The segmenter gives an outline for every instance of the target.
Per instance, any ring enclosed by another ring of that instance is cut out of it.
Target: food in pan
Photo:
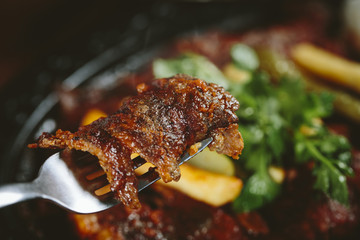
[[[348,68],[351,61],[340,41],[332,39],[325,31],[329,20],[321,9],[311,8],[307,13],[285,25],[278,25],[241,32],[226,32],[215,30],[177,39],[172,43],[146,67],[126,77],[121,77],[120,86],[112,91],[128,95],[134,94],[134,87],[144,82],[149,85],[152,79],[167,78],[179,73],[185,73],[222,86],[234,96],[241,105],[236,112],[245,146],[240,160],[233,161],[230,157],[212,152],[203,152],[181,169],[182,176],[179,182],[158,183],[138,194],[143,207],[133,212],[120,205],[101,213],[85,215],[69,214],[79,238],[86,239],[358,239],[360,235],[360,157],[358,132],[360,120],[360,99],[357,91],[340,81],[326,83],[329,72],[341,70],[342,79],[350,80]],[[60,93],[64,118],[76,128],[83,122],[90,123],[103,113],[110,114],[109,106],[119,107],[119,97],[101,99],[96,103],[85,105],[76,101],[76,96],[83,94],[79,99],[87,95],[86,89],[84,94],[80,92]],[[346,65],[327,70],[334,62],[342,64],[339,58],[347,58]],[[303,55],[308,56],[314,61],[309,67],[304,61]],[[72,94],[74,100],[70,106],[66,98]],[[79,112],[84,114],[75,121],[73,117]],[[314,47],[322,51],[311,51]],[[320,62],[321,68],[314,67]],[[233,194],[224,198],[225,193]]]
[[[137,196],[137,180],[131,161],[131,154],[136,153],[154,165],[164,182],[178,181],[180,177],[180,170],[177,162],[186,149],[196,143],[209,137],[213,138],[209,148],[237,159],[243,148],[243,141],[238,128],[238,119],[235,113],[239,106],[238,101],[221,87],[215,84],[209,84],[202,80],[193,78],[186,75],[177,75],[173,77],[155,80],[150,84],[141,84],[137,87],[138,95],[124,99],[118,111],[110,116],[101,118],[88,125],[80,127],[78,131],[74,132],[58,130],[54,136],[44,132],[36,144],[29,145],[30,147],[53,148],[67,148],[89,152],[99,158],[100,164],[106,174],[111,185],[111,189],[123,203],[131,208],[140,208],[140,203]]]
[[[291,60],[300,51],[308,51],[309,48],[299,48],[303,42],[321,47],[326,51],[341,57],[343,53],[339,46],[325,38],[320,26],[324,22],[318,21],[316,25],[309,19],[302,19],[285,26],[250,31],[244,34],[234,34],[213,31],[199,35],[178,39],[165,50],[174,54],[155,58],[152,64],[152,71],[131,76],[131,81],[142,82],[145,76],[152,75],[156,78],[168,77],[178,73],[186,73],[224,86],[240,102],[240,108],[236,112],[240,122],[239,128],[244,140],[245,146],[240,162],[226,157],[232,168],[215,173],[224,176],[229,173],[242,180],[244,185],[236,197],[217,205],[206,202],[203,198],[196,198],[182,187],[191,188],[187,181],[178,181],[179,186],[173,189],[170,185],[158,184],[141,194],[143,208],[136,212],[130,212],[119,206],[111,211],[88,215],[71,215],[80,237],[87,239],[115,238],[124,239],[144,238],[149,239],[354,239],[360,235],[358,228],[360,221],[359,205],[360,187],[360,153],[355,147],[358,140],[352,125],[346,125],[342,118],[334,117],[333,102],[336,111],[343,113],[356,122],[358,98],[356,94],[327,84],[312,74],[311,69],[304,69]],[[207,167],[195,161],[189,163],[189,167],[213,174],[222,167],[213,163],[212,158],[216,159],[218,163],[228,166],[228,162],[222,159],[223,155],[209,155],[198,161],[207,162]],[[345,108],[342,96],[352,99]],[[229,186],[228,191],[233,191]]]

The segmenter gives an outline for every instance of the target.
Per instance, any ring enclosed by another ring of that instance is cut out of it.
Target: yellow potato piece
[[[231,176],[227,176],[220,174],[214,173],[197,168],[192,166],[188,164],[184,164],[180,166],[181,174],[181,179],[177,182],[164,183],[164,182],[160,180],[155,184],[163,184],[163,185],[177,190],[199,201],[201,201],[213,206],[221,206],[234,200],[240,193],[243,186],[243,183],[241,179]],[[146,172],[151,165],[149,162],[135,171],[139,174],[142,174]]]
[[[171,182],[166,185],[182,192],[195,199],[206,203],[213,206],[219,206],[223,205],[232,201],[239,195],[242,188],[243,184],[241,180],[235,177],[231,177],[219,174],[213,173],[185,164],[180,167],[181,171],[181,178],[179,182]]]
[[[234,82],[240,83],[242,84],[248,82],[251,78],[251,73],[248,71],[237,68],[234,64],[230,63],[231,64],[226,65],[223,70],[224,75],[230,80]]]
[[[108,115],[101,110],[93,108],[95,109],[90,109],[84,116],[81,122],[81,124],[82,126],[87,125],[100,118],[101,117],[105,117]]]
[[[284,181],[285,177],[285,170],[282,168],[274,166],[270,166],[268,170],[269,172],[269,174],[276,183],[280,184]]]
[[[296,62],[306,70],[314,74],[322,77],[326,80],[336,83],[360,93],[360,64],[356,62],[350,61],[327,51],[310,44],[303,43],[295,46],[292,50],[292,56]]]

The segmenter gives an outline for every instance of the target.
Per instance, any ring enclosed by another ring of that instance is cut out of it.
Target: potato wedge
[[[101,117],[105,117],[108,115],[102,111],[98,109],[94,108],[95,109],[90,109],[84,116],[81,122],[81,124],[82,126],[87,125],[100,118]]]
[[[180,166],[181,174],[181,179],[177,182],[164,183],[164,182],[160,180],[155,184],[163,184],[163,185],[177,190],[199,201],[201,201],[213,206],[221,206],[234,200],[240,193],[243,186],[243,183],[241,179],[235,177],[218,174],[207,171],[191,166],[188,164],[184,164]],[[135,171],[139,174],[145,173],[152,164],[147,163],[140,168]]]
[[[249,71],[240,69],[235,66],[235,65],[231,63],[227,65],[226,65],[223,70],[224,75],[230,80],[234,82],[242,84],[247,82],[251,80],[251,74]]]
[[[270,166],[268,170],[271,177],[276,183],[280,184],[284,181],[285,177],[285,170],[282,168],[274,166]]]
[[[310,44],[303,43],[295,46],[292,50],[292,56],[296,62],[306,70],[327,80],[328,80],[357,92],[360,93],[360,64],[343,58],[327,51]]]

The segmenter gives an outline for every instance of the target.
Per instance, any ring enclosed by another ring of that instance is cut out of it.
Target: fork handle
[[[20,202],[31,199],[36,198],[41,196],[40,192],[37,190],[36,186],[32,183],[11,183],[13,184],[9,184],[1,186],[0,187],[0,208],[1,208]]]

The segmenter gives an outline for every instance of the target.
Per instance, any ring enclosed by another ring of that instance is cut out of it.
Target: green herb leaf
[[[314,187],[334,199],[345,205],[348,205],[348,195],[346,183],[346,177],[352,174],[350,163],[351,156],[349,143],[344,137],[331,134],[319,119],[329,116],[332,112],[333,96],[327,93],[316,94],[306,92],[303,84],[300,79],[291,77],[284,77],[277,81],[277,85],[271,84],[270,79],[266,73],[259,71],[253,73],[252,81],[240,86],[232,84],[230,91],[239,101],[241,106],[237,113],[240,120],[240,130],[243,135],[246,146],[243,152],[242,159],[246,163],[242,164],[245,169],[254,173],[245,182],[244,188],[240,196],[234,203],[234,208],[238,211],[246,211],[261,207],[269,201],[261,195],[253,193],[259,182],[267,186],[274,186],[270,177],[259,173],[259,169],[267,169],[271,164],[280,165],[286,159],[295,159],[299,165],[310,161],[315,161],[313,172],[316,180]],[[270,200],[276,197],[275,191],[269,191]],[[308,133],[303,130],[304,126],[308,129]],[[259,159],[269,159],[266,161],[259,161]],[[267,151],[259,151],[263,148]]]
[[[230,51],[230,54],[236,66],[242,69],[253,71],[255,71],[259,66],[259,60],[257,55],[255,51],[251,48],[246,45],[238,43],[233,45]]]
[[[331,198],[336,200],[344,205],[348,206],[348,190],[346,182],[346,177],[342,174],[336,169],[329,168],[326,164],[321,164],[314,169],[314,173],[317,177],[314,186],[314,188],[319,190],[327,194]]]
[[[350,166],[351,156],[350,149],[351,147],[347,140],[342,136],[336,135],[331,133],[323,126],[317,126],[316,130],[313,134],[309,135],[303,133],[299,129],[295,134],[295,154],[297,162],[301,163],[314,160],[315,161],[315,165],[313,169],[313,173],[316,179],[314,186],[314,188],[323,192],[331,198],[336,200],[345,205],[348,205],[348,193],[346,181],[346,176],[350,176],[354,173]]]
[[[269,175],[265,172],[259,172],[261,171],[255,173],[249,178],[245,184],[241,193],[238,198],[234,201],[233,206],[234,209],[239,212],[248,212],[257,209],[274,200],[279,193],[281,189],[281,185],[273,181]]]
[[[191,76],[200,78],[210,83],[215,83],[222,86],[227,90],[229,86],[229,81],[217,67],[211,62],[203,56],[192,53],[185,53],[177,58],[169,59],[156,59],[153,63],[153,72],[156,78],[172,77],[173,76],[180,73],[187,74]]]

